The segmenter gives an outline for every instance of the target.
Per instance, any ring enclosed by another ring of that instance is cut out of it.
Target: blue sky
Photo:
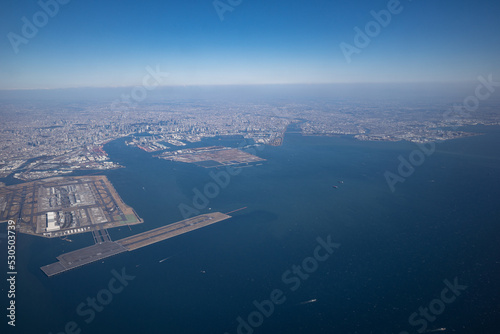
[[[33,16],[42,10],[37,1],[9,0],[4,3],[0,17],[0,89],[33,89],[83,87],[116,87],[140,85],[148,66],[170,73],[163,85],[216,85],[294,83],[419,82],[448,82],[473,81],[480,75],[500,76],[500,2],[487,0],[401,0],[401,13],[392,15],[391,22],[372,38],[369,45],[352,54],[350,64],[339,47],[342,42],[354,45],[355,26],[364,30],[367,23],[374,20],[369,12],[387,9],[388,1],[251,0],[245,0],[224,13],[222,22],[211,0],[155,1],[117,1],[73,0],[59,6],[58,12],[39,28],[37,33],[20,44],[16,53],[8,36],[22,37],[23,17],[33,24]],[[41,1],[50,3],[56,0]]]

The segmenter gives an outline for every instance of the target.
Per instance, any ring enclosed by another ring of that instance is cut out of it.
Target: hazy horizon
[[[54,88],[134,86],[142,84],[148,68],[158,68],[168,75],[161,84],[172,86],[195,85],[304,84],[370,82],[452,82],[473,81],[479,75],[499,74],[500,36],[487,32],[499,31],[500,25],[495,14],[499,12],[500,4],[485,0],[462,0],[458,6],[456,1],[366,1],[333,3],[316,0],[291,2],[235,1],[216,8],[213,1],[189,1],[172,4],[154,0],[147,4],[130,0],[117,2],[35,1],[20,0],[6,4],[0,20],[0,58],[0,89],[50,89]]]
[[[246,99],[259,98],[288,98],[292,100],[302,98],[319,98],[335,100],[358,98],[366,99],[373,98],[395,98],[399,99],[412,98],[438,98],[460,100],[469,95],[477,85],[477,81],[456,83],[350,83],[318,84],[283,84],[249,85],[204,85],[182,86],[159,86],[147,92],[144,99],[134,101],[138,105],[178,99],[226,99],[241,98]],[[88,99],[90,103],[95,100],[101,101],[120,99],[123,94],[130,96],[136,86],[125,86],[121,87],[93,87],[46,89],[0,90],[0,101],[56,100]],[[490,101],[497,100],[496,96],[492,95]]]

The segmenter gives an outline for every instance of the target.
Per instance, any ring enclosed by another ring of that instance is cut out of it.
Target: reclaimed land
[[[231,216],[218,212],[205,214],[190,218],[168,225],[115,241],[107,241],[57,256],[58,261],[40,268],[46,275],[50,277],[81,266],[121,253],[127,251],[131,251],[143,247],[207,226],[221,221],[232,217]]]

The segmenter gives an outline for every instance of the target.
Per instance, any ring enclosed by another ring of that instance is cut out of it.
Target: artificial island
[[[11,220],[16,221],[16,231],[47,238],[64,237],[74,234],[92,232],[94,239],[94,245],[66,253],[57,257],[58,261],[40,268],[49,277],[123,252],[130,251],[213,224],[232,217],[226,214],[215,212],[201,215],[115,241],[111,241],[107,228],[144,223],[132,208],[124,203],[108,179],[104,176],[91,175],[76,177],[59,177],[29,182],[17,185],[0,187],[0,222]]]
[[[167,160],[194,164],[202,167],[209,168],[227,166],[236,166],[247,165],[250,163],[265,161],[266,160],[239,149],[220,146],[210,146],[208,147],[203,147],[186,149],[174,151],[167,151],[155,156],[159,158]]]
[[[111,241],[109,237],[100,240],[96,240],[94,245],[63,254],[57,257],[58,261],[40,268],[49,277],[102,259],[128,251],[131,251],[198,229],[232,217],[228,215],[218,212],[213,213],[205,214],[190,218],[158,228],[115,241]]]

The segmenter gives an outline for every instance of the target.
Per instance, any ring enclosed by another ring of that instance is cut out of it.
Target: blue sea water
[[[58,254],[93,244],[91,235],[76,235],[71,243],[18,235],[17,317],[15,333],[74,333],[71,322],[83,333],[402,333],[414,333],[446,328],[442,333],[500,333],[498,280],[500,272],[500,206],[500,132],[498,127],[475,128],[485,135],[437,143],[435,152],[391,193],[383,173],[397,171],[400,155],[407,158],[417,145],[405,142],[362,142],[349,137],[307,137],[288,132],[282,147],[264,147],[255,154],[267,160],[262,165],[239,169],[240,173],[230,178],[229,184],[199,210],[201,214],[213,211],[227,212],[243,207],[248,209],[235,212],[231,219],[135,251],[119,255],[48,279],[40,270],[40,266],[53,262]],[[105,146],[112,160],[122,163],[126,168],[105,172],[123,199],[145,220],[145,224],[109,230],[114,240],[184,219],[178,204],[193,206],[194,195],[213,180],[209,171],[220,173],[226,169],[210,169],[152,158],[152,154],[125,145],[122,138]],[[92,319],[78,314],[77,307],[107,289],[114,270],[134,276]],[[298,279],[300,287],[282,278],[300,275],[286,272],[313,255],[319,239],[329,238],[341,246],[306,276]],[[455,279],[466,288],[437,315],[411,325],[408,318],[420,308],[438,307],[445,280],[453,283]],[[282,291],[282,302],[260,320],[255,304],[269,299],[273,290]],[[238,145],[243,139],[214,138],[195,145]],[[257,326],[242,326],[240,318]]]

